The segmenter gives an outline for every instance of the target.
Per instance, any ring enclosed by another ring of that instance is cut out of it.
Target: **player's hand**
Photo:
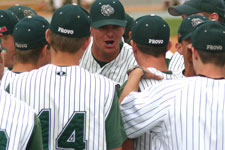
[[[148,69],[144,68],[146,73],[144,74],[143,78],[148,79],[161,80],[163,79],[163,77],[155,74],[149,71]]]

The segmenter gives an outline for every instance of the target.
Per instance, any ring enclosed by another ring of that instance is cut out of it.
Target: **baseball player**
[[[23,102],[15,98],[11,95],[7,94],[4,90],[0,90],[0,149],[5,150],[41,150],[44,148],[43,147],[40,122],[33,110],[33,109]]]
[[[168,25],[161,17],[154,14],[149,15],[143,16],[135,20],[134,24],[132,28],[131,43],[133,50],[134,55],[138,65],[142,66],[146,68],[151,72],[157,75],[162,76],[164,80],[178,79],[183,77],[182,73],[176,74],[168,70],[165,59],[166,51],[171,48],[172,44],[169,40],[170,34],[170,29]],[[134,150],[142,150],[158,149],[161,143],[153,143],[154,139],[154,131],[151,132],[147,132],[134,140]],[[142,79],[139,84],[140,91],[144,91],[148,87],[160,82],[159,80],[149,79]]]
[[[25,16],[32,15],[37,15],[37,13],[33,9],[26,6],[21,5],[18,5],[10,7],[6,10],[0,10],[1,17],[0,20],[0,34],[2,41],[2,43],[5,48],[2,54],[2,57],[4,57],[4,63],[5,69],[4,67],[4,72],[8,70],[9,69],[7,68],[12,69],[13,63],[14,65],[13,57],[15,50],[14,44],[14,40],[12,35],[13,29],[15,25],[18,21],[19,20],[23,19]]]
[[[67,4],[55,11],[51,21],[50,28],[46,32],[46,38],[51,46],[51,64],[49,64],[36,70],[32,70],[31,72],[22,73],[13,78],[12,82],[10,84],[10,92],[17,97],[26,102],[35,109],[39,116],[43,130],[43,137],[44,149],[77,149],[98,150],[115,149],[120,147],[126,139],[126,136],[122,125],[121,114],[119,109],[118,98],[116,92],[115,83],[108,79],[97,74],[92,74],[78,66],[80,58],[89,44],[90,28],[90,17],[84,9],[78,5]]]
[[[196,75],[193,64],[192,59],[192,55],[189,45],[191,45],[191,37],[194,30],[199,24],[209,20],[209,19],[203,16],[199,15],[192,15],[183,19],[183,20],[178,30],[178,43],[176,43],[176,47],[178,52],[181,56],[183,56],[184,63],[182,64],[185,66],[183,70],[182,71],[183,75],[187,77]]]
[[[147,131],[157,129],[156,138],[162,143],[162,147],[167,150],[188,149],[199,150],[204,149],[210,149],[217,150],[224,149],[224,138],[225,130],[223,130],[224,124],[224,107],[225,97],[224,93],[225,89],[224,71],[225,59],[223,59],[225,55],[225,27],[219,23],[214,21],[212,21],[203,23],[198,27],[195,30],[192,35],[192,44],[193,62],[197,77],[188,77],[181,80],[165,81],[151,87],[140,93],[132,92],[123,100],[120,106],[126,132],[129,138],[134,138],[138,137]],[[130,73],[128,81],[121,98],[121,99],[138,86],[133,83],[141,78],[144,74],[140,68],[136,68]],[[200,38],[202,42],[198,42]]]
[[[95,1],[91,7],[90,13],[92,18],[91,29],[91,34],[93,37],[93,41],[84,54],[80,61],[80,66],[84,68],[93,73],[98,73],[122,85],[127,79],[126,71],[135,65],[136,63],[135,59],[132,52],[132,47],[126,43],[122,43],[120,42],[126,26],[125,15],[124,8],[119,0],[110,1],[106,0],[99,0]]]
[[[176,6],[172,6],[168,8],[169,15],[170,14],[174,16],[182,16],[182,18],[185,18],[193,14],[196,14],[207,17],[208,18],[211,20],[220,21],[220,22],[224,22],[224,17],[225,9],[224,2],[220,0],[210,1],[212,0],[189,0],[191,1],[187,1],[181,5]],[[169,69],[173,71],[182,70],[184,69],[184,61],[183,56],[176,52],[172,58],[169,64]]]
[[[34,69],[36,69],[50,62],[50,54],[49,45],[46,40],[45,37],[45,33],[48,28],[49,28],[49,24],[47,20],[40,16],[37,15],[33,16],[28,16],[23,19],[15,25],[15,30],[14,28],[13,36],[15,44],[15,48],[16,48],[14,56],[14,63],[12,69],[4,73],[1,84],[1,89],[6,89],[9,83],[13,77],[22,72],[30,71]]]
[[[13,35],[12,35],[14,27],[19,20],[18,19],[16,15],[12,12],[8,10],[0,10],[0,32],[2,36],[1,35],[1,40],[3,45],[7,50],[7,52],[5,56],[5,60],[4,64],[6,68],[7,67],[11,68],[13,65],[13,57],[15,49]]]

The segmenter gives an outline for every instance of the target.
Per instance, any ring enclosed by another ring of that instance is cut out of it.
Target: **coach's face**
[[[2,44],[7,50],[7,52],[5,56],[4,57],[4,63],[6,64],[3,64],[7,67],[13,67],[14,59],[13,59],[15,51],[14,40],[13,36],[9,34],[10,35],[4,35],[1,37],[2,43]]]
[[[124,35],[125,27],[122,27],[114,25],[107,25],[96,29],[94,28],[91,29],[91,33],[93,37],[93,44],[92,49],[94,49],[98,50],[98,53],[102,53],[100,54],[104,56],[112,55],[113,58],[114,54],[116,56],[119,54],[120,50],[120,43],[123,33]]]

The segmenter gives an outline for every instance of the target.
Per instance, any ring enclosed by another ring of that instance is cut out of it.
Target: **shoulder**
[[[123,43],[123,45],[122,50],[126,50],[134,52],[132,50],[132,46],[126,43]]]

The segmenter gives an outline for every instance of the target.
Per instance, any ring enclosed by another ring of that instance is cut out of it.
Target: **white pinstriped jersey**
[[[4,73],[2,78],[1,85],[1,89],[5,90],[9,84],[13,77],[14,77],[18,74],[14,72],[13,72],[9,70],[8,71]]]
[[[174,54],[173,55],[173,51],[172,53],[170,50],[166,52],[166,54],[165,58],[167,59],[171,59]]]
[[[225,80],[216,80],[204,77],[189,77],[181,80],[167,81],[161,83],[153,86],[140,93],[134,92],[129,94],[120,105],[122,115],[126,132],[129,138],[134,138],[140,136],[145,132],[155,128],[153,127],[158,127],[158,132],[157,134],[158,138],[162,144],[164,149],[171,150],[224,150],[225,148],[225,98]]]
[[[35,115],[33,109],[32,109],[26,104],[25,103],[18,100],[4,91],[0,89],[0,149],[15,150],[25,150],[26,148],[32,133],[34,127],[35,121]]]
[[[81,67],[86,69],[90,72],[94,73],[98,73],[120,84],[120,85],[124,83],[128,78],[126,71],[131,68],[135,65],[137,64],[133,54],[132,47],[126,43],[124,43],[119,55],[112,61],[108,63],[104,66],[101,68],[100,66],[93,56],[91,50],[91,46],[88,47],[90,48],[86,50],[83,56],[80,61],[80,65]]]
[[[4,67],[3,74],[4,75],[9,69],[6,67]],[[0,85],[2,82],[2,78],[0,81]]]
[[[110,80],[97,74],[92,74],[78,66],[61,67],[50,64],[28,73],[23,73],[16,76],[10,84],[10,92],[17,97],[26,102],[35,109],[38,114],[43,128],[43,121],[48,122],[44,129],[49,131],[45,133],[50,135],[46,137],[43,136],[44,144],[48,146],[51,150],[59,148],[88,149],[86,150],[106,150],[106,141],[105,122],[110,112],[114,96],[115,88],[115,84]]]
[[[157,134],[155,134],[155,132],[157,133],[157,128],[154,128],[154,130],[148,131],[141,136],[135,139],[134,142],[134,150],[155,150],[153,149],[159,150],[161,146],[161,145],[157,138]],[[160,80],[146,79],[142,79],[139,84],[139,87],[141,91],[143,91],[147,88],[153,85],[161,82],[165,80],[178,79],[182,78],[184,77],[182,73],[175,74],[171,72],[171,74],[167,73],[164,73],[154,68],[148,68],[149,71],[157,75],[159,75],[163,77],[163,80],[158,81]]]
[[[184,68],[184,60],[183,55],[181,55],[177,52],[175,52],[170,61],[168,69],[174,72],[175,71],[177,71],[184,70],[185,66]]]

